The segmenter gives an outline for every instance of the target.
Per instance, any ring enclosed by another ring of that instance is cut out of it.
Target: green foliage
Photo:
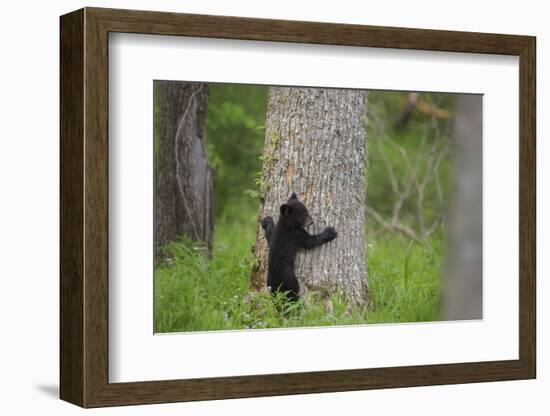
[[[428,179],[420,197],[417,185],[413,184],[400,212],[400,221],[414,230],[419,231],[419,216],[427,228],[439,219],[446,209],[450,191],[452,170],[451,155],[452,149],[449,134],[451,118],[437,118],[419,111],[413,111],[406,126],[397,126],[396,122],[406,105],[408,93],[396,92],[373,91],[369,93],[369,115],[367,123],[368,150],[367,195],[367,203],[386,219],[391,219],[395,204],[399,197],[393,190],[390,168],[400,192],[404,192],[415,171],[418,182]],[[451,114],[454,107],[454,99],[452,94],[421,93],[419,100]],[[368,217],[369,230],[380,232],[380,225]],[[435,165],[438,153],[443,153],[441,160]],[[435,174],[431,173],[431,169],[438,169]]]
[[[266,106],[267,108],[267,87],[260,86],[250,87],[227,84],[210,84],[210,91],[206,127],[209,161],[214,170],[214,188],[215,214],[217,218],[222,214],[225,206],[230,203],[231,199],[242,200],[245,190],[257,190],[254,178],[252,174],[261,170],[261,161],[259,157],[262,153],[264,145]],[[248,191],[247,195],[257,200],[257,196]]]

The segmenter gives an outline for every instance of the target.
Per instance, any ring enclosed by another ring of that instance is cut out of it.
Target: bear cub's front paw
[[[271,216],[270,216],[263,218],[261,221],[261,225],[264,230],[267,229],[270,224],[273,224],[273,220]]]
[[[330,241],[334,240],[337,236],[337,232],[336,232],[335,228],[330,226],[331,227],[326,227],[323,232],[325,242],[326,241]]]

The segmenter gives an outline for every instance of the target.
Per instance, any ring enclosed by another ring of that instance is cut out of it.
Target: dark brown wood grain
[[[535,294],[536,237],[535,148],[535,38],[523,36],[287,21],[108,9],[86,8],[61,17],[61,84],[60,99],[61,161],[60,324],[61,398],[77,405],[88,407],[311,393],[535,378],[536,373]],[[108,38],[108,32],[121,32],[218,38],[442,51],[514,55],[520,58],[520,265],[519,274],[520,296],[519,360],[298,373],[129,383],[109,383],[108,376]]]
[[[520,245],[519,283],[520,305],[519,333],[520,339],[519,351],[520,359],[528,369],[532,378],[536,378],[536,216],[536,39],[531,37],[531,42],[523,49],[520,55],[520,101],[519,105],[520,123],[520,183],[519,187],[520,205],[519,209],[520,221],[519,225]]]
[[[83,154],[84,110],[84,80],[83,76],[84,60],[84,12],[80,10],[60,19],[60,111],[61,115],[60,126],[60,264],[60,398],[79,405],[84,405],[83,379],[85,371],[82,353],[84,342],[84,327],[83,304],[84,300],[83,281],[83,256],[84,252],[83,205],[84,185],[83,181],[84,163]]]

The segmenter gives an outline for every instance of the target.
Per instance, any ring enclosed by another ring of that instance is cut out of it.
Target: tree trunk
[[[482,319],[482,95],[462,95],[458,98],[455,121],[454,184],[449,217],[449,246],[447,268],[445,276],[443,300],[443,317],[447,320]]]
[[[208,89],[207,84],[167,81],[156,81],[154,85],[155,99],[155,227],[155,249],[157,260],[162,254],[161,247],[184,234],[196,241],[204,242],[210,254],[212,244],[213,225],[212,206],[212,170],[208,163],[205,139],[205,120],[207,107]]]
[[[296,274],[300,283],[301,294],[310,290],[326,289],[342,291],[351,303],[361,304],[368,300],[365,254],[365,198],[366,188],[365,165],[366,142],[364,123],[366,115],[367,97],[366,91],[313,88],[278,88],[270,88],[268,103],[265,146],[263,158],[263,177],[260,191],[261,203],[260,218],[268,216],[278,219],[280,205],[286,202],[292,192],[296,192],[299,198],[307,207],[315,223],[308,231],[317,233],[327,226],[335,226],[339,237],[332,242],[311,251],[299,253],[296,264]],[[268,249],[262,228],[258,225],[255,250],[256,261],[252,276],[253,287],[260,290],[266,287]]]

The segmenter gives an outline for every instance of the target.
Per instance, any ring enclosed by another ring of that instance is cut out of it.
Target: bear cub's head
[[[313,220],[309,214],[304,204],[298,200],[296,193],[293,192],[290,197],[288,201],[280,207],[280,219],[286,223],[296,228],[303,228],[308,226],[312,224]]]

